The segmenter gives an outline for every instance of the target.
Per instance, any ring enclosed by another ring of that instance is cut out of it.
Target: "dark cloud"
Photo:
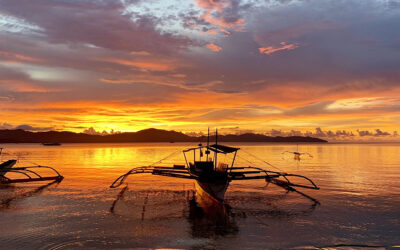
[[[376,133],[372,132],[371,132],[367,130],[357,130],[357,131],[359,135],[359,136],[363,137],[364,136],[372,136],[376,137],[383,136],[388,136],[392,135],[388,132],[385,132],[380,129],[376,129],[375,132]],[[397,136],[397,133],[394,133],[394,136]]]
[[[49,131],[53,129],[53,127],[37,127],[26,124],[21,124],[23,125],[19,125],[14,128],[15,129],[21,129],[23,130],[36,132],[43,131]]]
[[[306,136],[322,138],[332,141],[342,141],[357,140],[357,138],[353,131],[345,130],[338,130],[334,131],[330,130],[325,130],[319,127],[317,127],[314,132],[310,131],[303,132],[299,131],[292,130],[287,132],[281,130],[271,129],[265,133],[272,136]],[[358,136],[361,137],[379,137],[388,136],[397,137],[398,135],[396,131],[393,132],[393,135],[388,132],[382,131],[381,129],[377,129],[373,132],[366,130],[357,130]]]
[[[224,50],[218,55],[214,55],[213,61],[199,62],[204,68],[200,70],[210,72],[210,76],[220,79],[223,74],[223,80],[226,84],[221,86],[224,90],[243,91],[250,91],[277,82],[282,83],[294,81],[323,86],[344,86],[350,83],[362,82],[366,85],[378,82],[380,86],[392,86],[396,84],[399,76],[400,53],[394,44],[398,44],[400,34],[395,27],[400,25],[400,20],[394,12],[390,15],[381,15],[379,11],[392,12],[377,1],[354,2],[347,4],[343,1],[303,1],[300,3],[284,5],[278,8],[257,6],[246,13],[248,23],[246,27],[247,32],[234,34],[227,39],[223,39],[218,43]],[[258,52],[259,47],[277,46],[282,42],[298,44],[298,48],[288,51],[278,52],[269,56],[263,55]],[[264,80],[263,84],[256,86],[247,84],[256,80]],[[368,39],[376,42],[367,44],[359,42],[364,39]],[[245,70],[237,70],[242,68],[245,64]]]
[[[389,136],[392,135],[388,132],[384,132],[380,129],[376,129],[376,134],[375,132],[374,136]]]
[[[88,128],[83,131],[83,133],[93,135],[104,135],[117,134],[121,133],[120,131],[116,131],[112,130],[109,132],[105,130],[101,131],[103,132],[97,131],[92,127]]]

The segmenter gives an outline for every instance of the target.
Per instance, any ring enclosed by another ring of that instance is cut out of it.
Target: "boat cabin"
[[[191,148],[183,151],[186,163],[187,168],[191,174],[200,177],[205,177],[215,175],[226,175],[228,169],[233,167],[237,152],[240,148],[236,148],[217,144],[215,144],[208,146],[202,146],[200,143],[199,146],[195,148]]]

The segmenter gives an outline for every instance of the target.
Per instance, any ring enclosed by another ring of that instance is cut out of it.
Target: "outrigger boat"
[[[308,153],[304,152],[306,153],[300,152],[298,150],[298,144],[297,146],[297,150],[295,151],[286,151],[282,152],[282,154],[289,153],[289,154],[293,154],[294,158],[294,160],[298,160],[299,161],[301,160],[301,156],[304,155],[306,155],[310,157],[310,158],[314,158],[312,157],[314,156],[309,153]]]
[[[206,146],[200,144],[196,147],[183,150],[183,153],[186,165],[173,165],[172,167],[158,166],[153,165],[134,168],[119,177],[111,184],[110,188],[115,188],[123,184],[128,176],[136,174],[150,174],[177,178],[194,179],[196,182],[196,193],[208,200],[210,199],[218,202],[222,202],[226,191],[231,181],[242,180],[247,180],[264,179],[267,183],[271,183],[281,187],[289,191],[295,191],[317,203],[315,199],[297,190],[296,188],[302,188],[318,190],[319,188],[312,180],[302,175],[292,174],[267,170],[258,167],[248,166],[234,166],[235,161],[239,148],[222,145],[217,143],[217,131],[216,134],[216,141],[214,145],[209,145],[209,138]],[[307,183],[295,183],[290,180],[295,178],[301,179]]]
[[[51,167],[47,166],[40,166],[42,165],[23,167],[14,167],[18,160],[13,159],[4,162],[0,164],[0,184],[6,184],[19,183],[28,182],[51,181],[60,181],[64,178],[58,171]],[[38,169],[45,169],[50,170],[55,173],[55,175],[49,176],[42,176],[42,174],[38,173]],[[0,156],[1,154],[2,148],[0,148]]]

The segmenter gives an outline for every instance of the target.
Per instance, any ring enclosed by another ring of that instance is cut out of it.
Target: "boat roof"
[[[210,145],[209,148],[213,150],[219,151],[223,153],[230,153],[235,152],[239,150],[239,148],[236,148],[222,145],[218,144],[212,144],[214,145]]]
[[[203,148],[206,148],[215,152],[219,153],[223,153],[225,154],[235,152],[239,150],[241,148],[236,148],[228,146],[217,144],[212,144],[214,145],[206,146],[201,146],[194,148],[190,148],[183,151],[184,152],[186,152]]]

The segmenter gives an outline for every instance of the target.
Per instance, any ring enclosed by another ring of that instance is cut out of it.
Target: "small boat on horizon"
[[[42,143],[43,146],[61,146],[62,144],[58,142],[50,142],[46,143]]]
[[[206,147],[201,144],[195,147],[183,150],[184,159],[186,164],[182,165],[175,164],[171,167],[159,166],[153,165],[134,168],[119,177],[111,184],[110,188],[115,188],[123,184],[128,176],[136,174],[150,174],[177,178],[194,179],[196,182],[196,193],[207,200],[218,202],[223,202],[226,191],[231,181],[240,180],[247,180],[264,179],[267,183],[271,183],[281,187],[289,191],[294,191],[317,203],[320,203],[313,198],[297,190],[296,188],[302,188],[318,190],[319,188],[312,180],[302,175],[292,174],[267,170],[258,167],[246,166],[234,166],[235,161],[239,148],[232,147],[218,144],[218,133],[216,130],[216,135],[215,144],[210,145],[209,140],[209,132]],[[295,183],[290,180],[295,178],[304,180],[299,184]],[[302,184],[305,182],[309,184]]]
[[[313,155],[309,154],[311,153],[303,152],[299,152],[298,148],[298,144],[297,147],[296,151],[285,151],[281,153],[283,154],[287,154],[285,153],[293,154],[293,159],[299,161],[301,160],[301,156],[303,155],[307,155],[308,157],[313,158]]]

